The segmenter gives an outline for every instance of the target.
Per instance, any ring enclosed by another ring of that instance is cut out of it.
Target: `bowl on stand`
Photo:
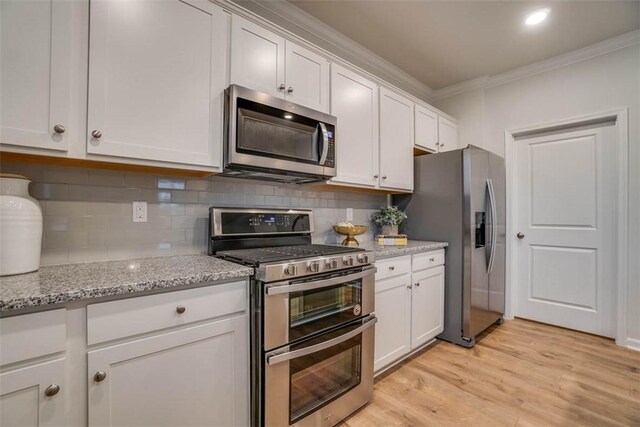
[[[343,240],[342,245],[351,247],[355,247],[359,246],[359,242],[355,238],[355,236],[363,234],[368,230],[368,226],[362,225],[346,226],[334,225],[333,228],[335,232],[341,235],[348,236]]]

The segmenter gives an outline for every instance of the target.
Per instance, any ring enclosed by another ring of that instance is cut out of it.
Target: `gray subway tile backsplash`
[[[313,209],[315,216],[315,231],[312,237],[315,243],[338,243],[344,238],[333,232],[331,225],[346,219],[345,208],[354,208],[354,222],[371,225],[370,231],[358,239],[371,239],[376,230],[370,222],[371,213],[386,203],[385,195],[343,191],[337,188],[330,191],[304,186],[214,177],[203,179],[177,177],[20,163],[1,162],[2,172],[22,174],[32,180],[30,194],[41,202],[44,216],[43,250],[41,260],[41,265],[126,259],[144,257],[206,253],[207,248],[208,214],[210,206],[301,208]],[[148,201],[148,223],[132,223],[132,201]]]

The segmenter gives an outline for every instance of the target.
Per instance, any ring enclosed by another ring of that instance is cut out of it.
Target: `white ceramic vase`
[[[38,201],[29,195],[28,188],[30,182],[26,177],[8,174],[0,174],[0,276],[10,275],[31,272],[39,269],[40,262],[43,222],[42,210]]]
[[[396,226],[382,226],[382,234],[386,236],[394,236],[398,235],[398,225],[394,225]]]

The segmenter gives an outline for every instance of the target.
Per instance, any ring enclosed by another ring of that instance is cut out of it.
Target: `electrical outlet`
[[[147,222],[147,201],[133,201],[133,222]]]
[[[353,208],[346,208],[346,221],[351,222],[349,221],[353,221]]]

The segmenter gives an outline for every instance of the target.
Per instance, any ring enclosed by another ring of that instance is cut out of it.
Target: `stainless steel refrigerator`
[[[473,346],[478,335],[494,323],[501,323],[505,305],[505,240],[506,210],[505,198],[506,184],[504,158],[473,146],[464,149],[416,157],[414,161],[414,191],[412,195],[394,196],[394,202],[409,216],[401,228],[411,239],[445,241],[449,243],[446,253],[445,268],[445,318],[444,331],[438,338],[467,347]]]

